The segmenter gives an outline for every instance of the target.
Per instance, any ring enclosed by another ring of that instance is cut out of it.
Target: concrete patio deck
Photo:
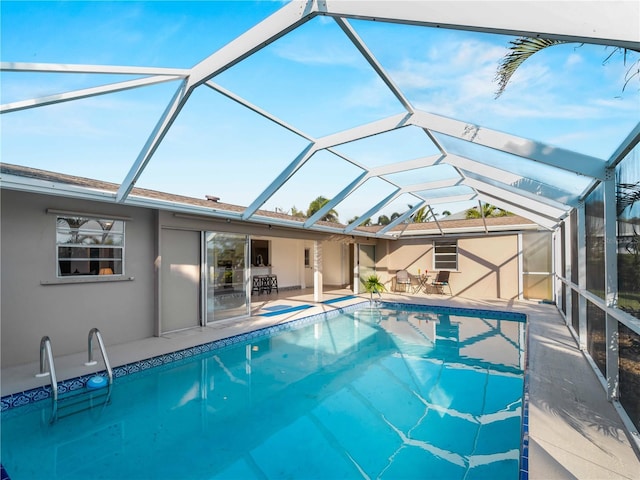
[[[613,405],[607,400],[603,389],[587,361],[576,345],[555,306],[530,302],[495,300],[482,301],[439,295],[384,293],[383,300],[468,308],[479,308],[516,311],[528,315],[529,325],[529,443],[529,478],[535,480],[568,479],[640,479],[640,460]],[[307,289],[253,297],[251,306],[252,316],[243,320],[227,321],[211,326],[191,329],[120,345],[108,346],[109,358],[113,367],[268,326],[347,306],[367,300],[366,295],[329,304],[313,302],[313,290]],[[43,385],[47,380],[34,378],[40,364],[36,361],[31,364],[2,370],[1,385],[2,396]],[[59,379],[71,378],[88,373],[83,363],[86,359],[86,352],[55,359]],[[308,309],[267,317],[255,315],[262,309],[284,304],[291,305],[312,305]],[[337,289],[324,292],[324,300],[351,295],[351,291]]]

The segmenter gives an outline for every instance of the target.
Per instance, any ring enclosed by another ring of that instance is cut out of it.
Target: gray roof
[[[455,234],[475,232],[531,230],[539,228],[535,223],[516,215],[500,217],[471,219],[446,219],[423,223],[407,223],[394,227],[390,232],[395,236],[402,233],[408,236],[439,235],[446,233]],[[118,184],[22,166],[0,163],[0,187],[7,188],[7,176],[51,183],[51,192],[59,191],[58,185],[69,185],[92,191],[101,191],[115,195],[118,189]],[[156,200],[164,202],[164,207],[180,210],[180,206],[203,207],[201,213],[208,216],[225,218],[225,213],[241,214],[246,207],[221,202],[216,200],[195,198],[135,187],[130,194],[140,199]],[[282,213],[259,210],[258,215],[266,219],[279,220],[301,225],[305,220]],[[375,225],[366,227],[359,227],[353,232],[363,235],[374,235],[384,227]],[[338,230],[345,228],[342,224],[322,221],[318,224]]]

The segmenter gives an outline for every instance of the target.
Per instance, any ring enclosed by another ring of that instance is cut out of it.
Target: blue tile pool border
[[[113,368],[113,375],[114,379],[122,378],[132,374],[190,359],[195,356],[215,350],[277,333],[283,331],[291,330],[322,319],[329,318],[360,309],[370,303],[367,301],[330,311],[316,314],[279,324],[258,329],[248,332],[190,347],[173,352],[152,357]],[[1,410],[3,414],[11,409],[26,407],[41,401],[51,398],[51,385],[47,385],[1,397]],[[97,374],[93,373],[88,374],[58,382],[58,390],[60,395],[85,388],[88,380]],[[106,377],[106,370],[96,373]]]
[[[130,363],[113,369],[114,378],[122,378],[132,374],[161,367],[174,367],[175,363],[189,361],[192,357],[218,349],[281,332],[295,329],[308,324],[358,310],[370,304],[369,300],[327,312],[323,312],[298,319],[221,339],[169,353]],[[526,322],[526,339],[521,434],[519,480],[528,480],[529,460],[529,385],[528,362],[529,341],[527,315],[520,313],[496,310],[410,304],[397,302],[377,301],[375,307],[399,309],[411,312],[425,311],[429,313],[471,316],[479,316],[485,318]],[[48,385],[1,397],[1,411],[3,415],[11,410],[19,408],[21,413],[30,408],[41,408],[37,402],[51,398],[51,386]],[[58,387],[61,394],[85,388],[87,381],[97,373],[92,373],[59,382]],[[0,462],[0,480],[10,480],[9,476]],[[106,371],[98,372],[106,377]]]
[[[113,368],[114,379],[122,378],[128,375],[171,364],[182,361],[188,361],[193,357],[210,351],[267,336],[283,331],[291,330],[310,323],[358,310],[370,304],[369,300],[333,310],[329,312],[324,312],[293,320],[195,346],[145,359]],[[478,316],[494,319],[499,319],[526,322],[526,315],[521,313],[495,310],[426,305],[419,305],[396,302],[377,301],[375,306],[412,311],[426,311],[438,314],[458,314],[468,316]],[[0,412],[4,413],[12,409],[25,407],[47,399],[51,398],[51,385],[47,385],[8,395],[1,398],[1,407]],[[58,382],[58,390],[60,395],[85,388],[88,379],[96,375],[96,372]],[[106,377],[106,371],[97,373]]]
[[[438,314],[442,314],[447,313],[451,315],[478,316],[493,319],[498,319],[525,322],[527,317],[524,313],[497,310],[468,308],[428,305],[410,304],[395,302],[382,301],[380,306],[397,309],[401,309],[407,311],[427,311]]]

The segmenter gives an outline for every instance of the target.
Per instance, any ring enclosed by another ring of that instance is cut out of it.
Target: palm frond
[[[534,54],[548,47],[560,44],[568,43],[567,41],[544,38],[520,37],[510,42],[510,51],[500,62],[495,80],[499,84],[494,98],[498,98],[504,91],[510,79],[520,65]]]
[[[629,64],[631,52],[640,53],[640,49],[630,49],[619,47],[614,47],[601,64],[605,65],[616,55],[622,54],[623,58],[623,64],[628,67],[624,79],[622,90],[624,92],[629,83],[635,78],[640,79],[640,58],[636,58]]]

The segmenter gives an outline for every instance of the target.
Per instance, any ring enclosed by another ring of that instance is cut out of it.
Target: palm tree
[[[301,210],[298,210],[294,205],[291,209],[291,216],[298,218],[306,218],[306,217],[305,213]]]
[[[546,38],[520,37],[515,40],[510,41],[509,53],[507,53],[500,62],[495,78],[498,83],[498,88],[494,98],[498,98],[504,91],[510,79],[517,69],[529,58],[534,54],[549,47],[562,44],[571,43],[565,40],[552,39]],[[640,59],[634,61],[628,68],[623,88],[623,92],[629,82],[635,77],[640,78]],[[613,51],[609,54],[603,63],[606,63],[616,52],[623,52],[626,64],[628,49],[619,47],[615,47]],[[637,49],[629,49],[633,51],[640,51]]]
[[[317,212],[329,202],[329,199],[322,196],[318,196],[317,198],[310,203],[307,212],[307,217],[310,217]],[[338,222],[338,214],[336,210],[331,209],[319,219],[323,221],[334,222]]]
[[[551,46],[567,43],[567,41],[542,38],[524,37],[520,37],[510,42],[510,52],[505,55],[500,62],[496,76],[496,80],[499,84],[494,98],[498,98],[504,91],[509,81],[514,73],[522,64],[526,60],[536,53]]]
[[[417,210],[414,215],[413,220],[414,223],[424,223],[428,221],[429,219],[430,211],[429,213],[426,206],[424,206]]]
[[[377,226],[378,225],[388,225],[391,221],[388,216],[384,215],[380,215],[378,218]]]
[[[361,226],[371,226],[372,224],[371,218],[367,218],[358,225]],[[353,217],[347,221],[347,225],[348,225],[356,221],[360,218],[359,216],[355,216]]]
[[[427,206],[423,206],[415,212],[412,219],[413,223],[424,223],[428,221],[429,219],[430,213]],[[410,209],[414,207],[412,205],[408,205],[409,209]]]
[[[476,207],[471,208],[466,211],[466,219],[478,218],[499,217],[511,215],[510,213],[504,210],[490,204],[484,203],[482,206],[482,212]]]

